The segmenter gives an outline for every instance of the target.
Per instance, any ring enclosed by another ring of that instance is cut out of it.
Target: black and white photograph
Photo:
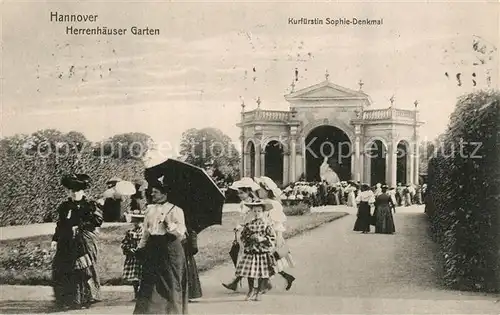
[[[272,2],[262,1],[2,0],[0,6],[0,314],[500,314],[500,3],[496,1],[314,1]]]

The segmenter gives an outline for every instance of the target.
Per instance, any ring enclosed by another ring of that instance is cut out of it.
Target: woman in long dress
[[[361,192],[357,196],[356,200],[358,207],[357,219],[354,226],[354,231],[359,231],[365,234],[370,232],[370,226],[372,221],[371,210],[371,206],[375,201],[375,197],[373,192],[367,184],[363,184],[361,188]]]
[[[138,294],[134,314],[187,314],[188,300],[188,289],[186,259],[183,247],[181,242],[186,233],[185,219],[183,210],[167,201],[167,188],[159,183],[152,183],[150,187],[152,204],[147,207],[143,228],[143,234],[138,246],[138,254],[142,261],[142,269],[141,284]]]
[[[353,185],[355,184],[350,183],[348,187],[346,188],[347,196],[347,206],[352,207],[356,207],[356,198],[355,191],[358,189]]]
[[[256,179],[256,181],[260,184],[261,188],[258,192],[259,197],[265,202],[269,202],[273,207],[268,213],[268,218],[276,234],[276,242],[275,246],[277,249],[287,246],[283,234],[286,230],[285,225],[287,218],[283,210],[283,206],[276,196],[280,194],[280,192],[276,184],[269,178],[264,176]],[[289,291],[296,278],[284,271],[289,268],[294,266],[293,258],[289,250],[288,253],[282,258],[277,257],[275,268],[275,272],[281,275],[287,282],[286,290]],[[272,288],[269,281],[268,289]]]
[[[375,233],[386,234],[393,234],[395,231],[395,227],[392,212],[396,207],[391,197],[387,192],[387,186],[383,185],[381,189],[382,193],[376,197],[375,202],[376,211],[375,216]]]
[[[203,297],[202,290],[197,266],[195,256],[198,252],[197,233],[191,228],[189,223],[188,225],[188,229],[185,240],[183,241],[183,245],[186,257],[187,266],[188,288],[188,293],[189,301]]]
[[[103,222],[102,213],[94,202],[86,198],[84,192],[90,185],[90,177],[83,174],[74,174],[62,177],[62,185],[69,191],[69,199],[61,204],[57,210],[59,217],[51,245],[56,251],[52,267],[52,279],[56,306],[64,310],[83,308],[88,308],[91,304],[100,300],[100,284],[97,269],[98,252],[96,230]]]

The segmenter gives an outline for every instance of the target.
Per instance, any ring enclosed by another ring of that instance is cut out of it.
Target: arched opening
[[[407,184],[407,175],[408,153],[409,155],[408,144],[404,141],[400,141],[397,146],[397,183]]]
[[[381,140],[375,140],[372,144],[370,150],[370,156],[371,164],[370,168],[371,172],[370,180],[372,185],[379,183],[383,184],[386,183],[386,148]]]
[[[329,167],[339,176],[340,181],[351,180],[351,171],[352,145],[346,133],[337,127],[326,125],[314,128],[308,135],[304,144],[306,147],[306,180],[312,182],[321,180],[320,175],[320,168],[326,156]]]
[[[255,177],[255,147],[253,143],[254,142],[249,142],[247,146],[247,152],[249,152],[249,159],[248,168],[246,174],[249,174],[250,177]]]
[[[266,176],[270,178],[280,187],[283,183],[283,149],[282,144],[275,140],[268,142],[265,149],[265,166],[264,171]]]

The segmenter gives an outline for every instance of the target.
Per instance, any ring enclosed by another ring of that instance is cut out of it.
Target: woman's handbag
[[[284,258],[285,257],[289,254],[290,251],[288,245],[284,245],[276,249],[276,251],[274,253],[275,258],[280,259]]]

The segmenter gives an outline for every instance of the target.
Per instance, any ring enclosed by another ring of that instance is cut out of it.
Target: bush
[[[297,216],[304,215],[310,213],[310,206],[307,204],[302,202],[296,205],[284,206],[284,211],[285,215],[290,216]]]
[[[114,176],[119,176],[125,180],[133,180],[143,177],[144,163],[139,159],[106,157],[96,156],[96,147],[82,136],[75,133],[63,134],[54,130],[46,130],[35,133],[30,136],[16,136],[0,140],[0,203],[0,226],[15,225],[49,222],[57,220],[56,207],[68,197],[60,182],[62,175],[73,172],[82,172],[88,174],[92,179],[92,187],[89,193],[94,199],[106,189],[105,182]],[[74,139],[78,139],[78,143],[74,145],[57,149],[57,143],[70,143]],[[123,205],[127,205],[125,199]]]
[[[29,268],[35,268],[41,271],[50,271],[52,261],[54,253],[49,247],[43,249],[41,244],[36,245],[25,242],[22,242],[12,249],[11,249],[6,259],[1,261],[0,266],[3,269],[10,271],[15,271],[20,272]]]
[[[491,292],[500,291],[500,202],[500,143],[499,139],[500,129],[500,93],[482,91],[461,97],[452,116],[448,129],[444,137],[444,142],[435,157],[429,162],[429,197],[428,202],[429,212],[433,237],[439,244],[444,266],[444,282],[453,289]]]

